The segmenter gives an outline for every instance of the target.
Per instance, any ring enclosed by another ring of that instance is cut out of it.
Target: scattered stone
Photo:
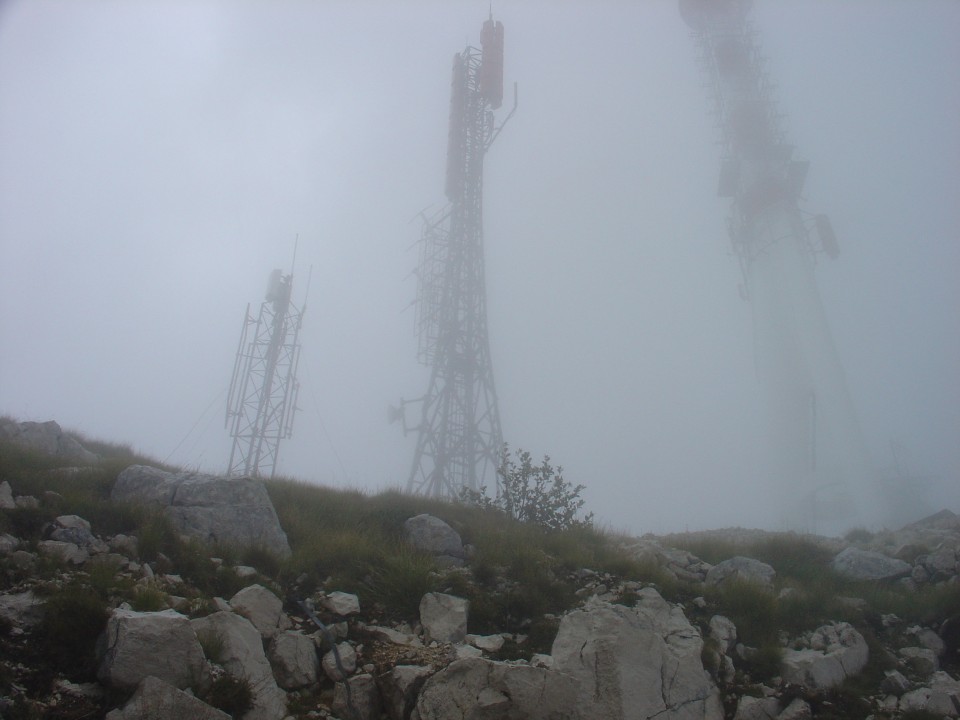
[[[417,696],[426,680],[434,672],[430,667],[414,665],[396,665],[377,679],[383,701],[384,707],[391,720],[408,720],[417,700]]]
[[[319,662],[313,640],[298,631],[287,630],[278,633],[270,644],[268,658],[278,685],[287,690],[292,690],[307,687],[317,682],[319,670]]]
[[[422,598],[419,606],[420,620],[424,630],[424,642],[461,643],[466,636],[469,602],[465,599],[442,593],[427,593]]]
[[[359,598],[356,595],[338,591],[334,591],[322,598],[321,602],[325,608],[336,615],[343,617],[359,614],[360,610]]]
[[[342,642],[336,646],[337,653],[332,649],[324,655],[321,664],[322,668],[327,676],[332,680],[337,681],[341,680],[351,675],[356,671],[357,663],[357,653],[353,646],[347,642]]]
[[[489,653],[494,653],[500,650],[503,646],[505,641],[502,635],[490,635],[486,636],[467,634],[465,637],[465,641],[474,647]]]
[[[12,554],[19,546],[19,540],[15,537],[9,534],[3,533],[5,534],[0,534],[0,556],[6,556]]]
[[[885,672],[884,680],[881,681],[880,688],[884,693],[891,694],[899,697],[906,693],[910,688],[910,682],[903,674],[896,670],[889,670]]]
[[[260,585],[251,585],[240,590],[229,600],[229,604],[232,609],[249,620],[265,639],[271,639],[278,633],[291,627],[290,621],[283,611],[283,603],[277,596],[267,589]]]
[[[719,645],[722,652],[728,654],[735,648],[737,640],[737,632],[735,624],[729,619],[720,615],[714,615],[709,622],[709,627],[710,635]]]
[[[713,566],[706,574],[705,581],[707,585],[721,585],[732,580],[737,580],[756,584],[765,588],[772,589],[776,573],[773,567],[758,560],[742,556],[735,556]]]
[[[754,697],[746,695],[741,697],[737,706],[737,710],[734,716],[734,720],[773,720],[777,718],[780,712],[779,702],[774,697]]]
[[[899,654],[911,670],[922,678],[928,678],[939,669],[939,663],[936,653],[929,649],[916,647],[904,647],[899,650]]]
[[[373,677],[369,674],[361,674],[336,684],[332,710],[344,717],[349,717],[355,720],[379,720],[381,708],[379,694]]]

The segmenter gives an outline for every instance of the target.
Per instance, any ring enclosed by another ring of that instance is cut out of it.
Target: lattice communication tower
[[[428,389],[422,399],[417,445],[406,491],[435,497],[456,498],[464,487],[476,491],[495,478],[502,448],[502,434],[488,339],[482,220],[483,162],[486,151],[513,112],[497,127],[493,111],[501,107],[503,94],[503,25],[491,17],[482,25],[480,50],[470,46],[453,57],[446,178],[447,206],[424,222],[421,236],[417,296],[418,359],[432,369]]]
[[[251,306],[247,306],[227,401],[226,424],[233,439],[227,475],[236,476],[273,477],[278,464],[280,441],[291,437],[299,387],[297,372],[300,354],[299,334],[305,309],[298,309],[291,301],[293,274],[285,275],[278,268],[269,275],[267,294],[256,317],[251,312]]]
[[[827,216],[804,213],[798,205],[809,164],[793,158],[793,147],[786,143],[778,110],[748,15],[751,0],[679,0],[680,12],[692,31],[721,138],[722,156],[718,194],[731,200],[728,233],[742,271],[741,295],[752,303],[756,371],[768,403],[767,448],[770,469],[784,488],[784,525],[814,531],[874,519],[878,516],[866,453],[839,357],[836,352],[812,271],[818,256],[838,257],[838,246]]]

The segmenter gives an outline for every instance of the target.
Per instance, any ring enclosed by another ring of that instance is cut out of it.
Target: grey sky
[[[477,45],[488,2],[60,2],[15,0],[0,6],[0,409],[23,420],[54,420],[98,438],[125,441],[159,459],[219,472],[230,450],[222,412],[244,308],[261,301],[270,269],[290,266],[295,235],[300,237],[294,296],[302,301],[309,266],[314,267],[303,337],[301,406],[292,439],[281,450],[281,471],[326,484],[375,490],[405,484],[415,438],[386,423],[386,406],[424,393],[428,371],[416,363],[412,308],[419,210],[442,205],[450,58],[468,43]],[[725,235],[726,202],[715,197],[719,153],[688,32],[673,2],[570,2],[501,2],[493,9],[506,28],[505,80],[519,83],[520,108],[487,156],[485,197],[489,325],[505,440],[562,464],[603,523],[637,533],[735,524],[770,527],[763,482],[755,473],[761,402],[752,367],[750,308],[738,298],[739,270]],[[928,492],[932,506],[957,509],[960,466],[960,201],[960,4],[953,2],[806,1],[757,2],[752,13],[797,156],[811,160],[804,210],[829,213],[840,242],[840,259],[818,265],[819,286],[875,464],[890,465],[890,442],[900,443],[910,471],[937,478]]]

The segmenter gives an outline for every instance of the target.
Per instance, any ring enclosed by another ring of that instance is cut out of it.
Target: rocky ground
[[[781,631],[774,649],[751,646],[721,601],[737,596],[759,608],[806,607],[819,584],[785,584],[775,567],[738,551],[769,539],[795,541],[796,537],[738,529],[666,537],[612,538],[633,558],[656,570],[655,579],[620,577],[584,566],[571,573],[578,602],[561,616],[544,618],[555,633],[546,644],[525,633],[471,634],[470,604],[457,593],[471,578],[471,551],[444,520],[427,514],[409,518],[405,525],[409,545],[435,556],[450,586],[420,598],[418,623],[384,624],[382,609],[364,608],[356,595],[327,584],[319,588],[280,587],[263,568],[236,565],[211,556],[201,558],[212,578],[228,574],[237,590],[221,597],[187,581],[168,557],[144,562],[138,547],[147,540],[129,535],[97,536],[82,516],[60,514],[37,541],[7,533],[0,535],[0,716],[7,718],[197,718],[393,720],[660,718],[672,720],[960,717],[960,617],[946,613],[917,621],[874,609],[887,597],[911,599],[948,598],[939,605],[960,613],[960,517],[944,511],[899,530],[845,539],[814,538],[810,544],[829,556],[829,568],[860,594],[830,599],[838,618],[800,632]],[[118,478],[114,491],[165,507],[183,533],[201,537],[224,532],[203,518],[224,515],[283,550],[283,529],[251,526],[271,520],[258,489],[245,486],[240,496],[229,494],[222,479],[132,468]],[[59,502],[54,496],[16,496],[8,482],[0,482],[0,514]],[[100,606],[86,609],[80,599],[106,587],[106,624],[91,622]],[[725,559],[709,564],[685,547],[732,547]]]

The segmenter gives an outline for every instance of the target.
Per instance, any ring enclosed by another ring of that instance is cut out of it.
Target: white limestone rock
[[[134,689],[146,677],[153,676],[181,689],[203,685],[208,679],[208,670],[201,646],[188,618],[172,609],[159,612],[140,612],[116,608],[109,618],[105,632],[100,642],[101,658],[97,677],[108,686],[123,689]]]
[[[325,654],[321,662],[321,666],[326,675],[332,680],[337,681],[341,680],[348,676],[352,675],[356,670],[357,664],[357,653],[353,646],[347,642],[343,642],[336,645],[337,652],[335,653],[332,649]],[[337,661],[338,653],[339,655],[339,667]]]
[[[421,600],[419,608],[421,625],[423,626],[425,642],[435,641],[442,643],[462,643],[466,635],[469,605],[469,600],[442,593],[426,593]]]
[[[503,646],[505,641],[503,636],[498,634],[485,636],[472,634],[465,635],[465,641],[474,647],[488,653],[494,653],[500,650]]]
[[[249,620],[265,639],[271,639],[278,633],[290,628],[292,623],[283,611],[283,603],[275,594],[260,585],[251,585],[240,590],[229,600],[229,604],[232,609]]]
[[[703,643],[698,631],[689,623],[680,608],[671,606],[652,587],[639,590],[637,607],[631,608],[595,600],[563,617],[552,650],[555,670],[577,678],[578,693],[575,702],[578,712],[585,718],[603,718],[607,720],[638,720],[655,716],[662,720],[722,720],[724,715],[719,692],[702,665],[701,654]]]
[[[343,617],[359,614],[360,610],[359,598],[355,595],[339,591],[335,591],[328,594],[320,600],[322,605],[333,614]]]
[[[862,550],[850,545],[834,557],[831,564],[834,571],[847,579],[875,581],[890,580],[911,575],[912,566],[908,563],[898,559],[889,557],[879,552]]]
[[[709,627],[710,637],[716,641],[724,654],[728,654],[735,648],[737,641],[737,630],[735,624],[729,619],[720,615],[714,615],[709,622]]]
[[[278,685],[287,690],[292,690],[311,686],[317,682],[319,671],[319,662],[313,640],[298,631],[289,630],[278,633],[269,646],[268,658]]]
[[[274,508],[262,482],[248,477],[233,478],[186,472],[173,473],[142,465],[133,465],[121,472],[110,495],[112,500],[155,505],[163,508],[178,532],[208,542],[219,542],[237,547],[258,546],[280,557],[289,557],[290,549],[286,536],[281,528]]]
[[[198,636],[215,638],[219,647],[218,662],[230,676],[250,682],[253,696],[253,708],[244,716],[244,720],[280,720],[286,716],[286,695],[277,685],[270,665],[264,653],[261,635],[249,620],[234,613],[221,611],[208,616],[192,620],[192,626]]]

